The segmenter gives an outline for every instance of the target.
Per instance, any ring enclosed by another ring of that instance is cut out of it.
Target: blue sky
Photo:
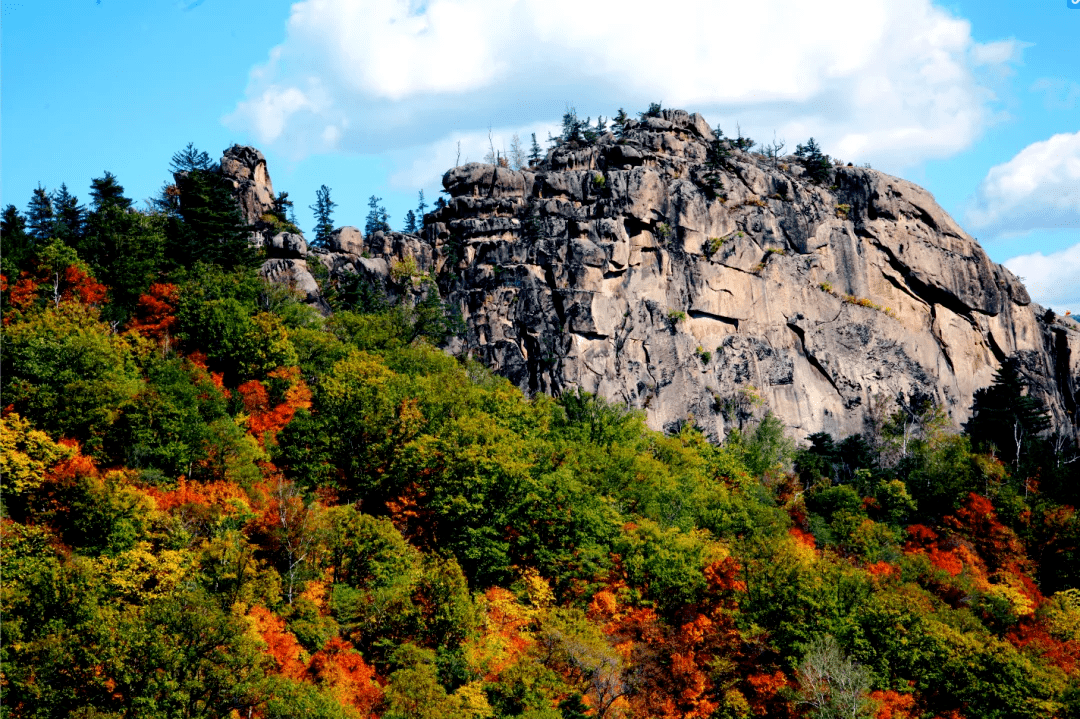
[[[23,207],[39,182],[51,191],[62,182],[84,199],[91,179],[110,169],[137,200],[154,195],[168,176],[169,157],[189,141],[217,156],[234,141],[264,150],[276,191],[289,191],[304,229],[313,225],[309,208],[321,183],[332,188],[337,223],[362,225],[370,194],[381,196],[398,228],[420,189],[433,201],[441,174],[458,159],[481,160],[491,132],[496,148],[506,148],[513,134],[546,137],[569,102],[584,116],[644,109],[652,100],[701,112],[711,123],[767,141],[775,134],[791,147],[813,134],[830,154],[901,176],[925,186],[991,253],[1023,276],[1036,299],[1056,309],[1080,311],[1080,8],[1069,9],[1069,0],[932,2],[928,0],[823,0],[816,3],[667,0],[662,11],[633,12],[586,0],[72,0],[3,1],[0,102],[0,202]]]

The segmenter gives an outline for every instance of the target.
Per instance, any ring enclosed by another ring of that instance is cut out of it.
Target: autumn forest
[[[68,192],[38,190],[24,211],[9,205],[3,216],[2,455],[0,713],[3,717],[474,718],[495,719],[849,717],[952,719],[1080,717],[1080,463],[1071,440],[1057,435],[1013,362],[976,396],[974,419],[961,431],[926,397],[880,398],[872,421],[861,434],[795,436],[748,392],[745,424],[717,446],[687,421],[676,434],[651,431],[640,413],[582,392],[531,397],[476,363],[438,349],[456,325],[452,310],[436,302],[389,301],[378,289],[319,277],[333,312],[325,316],[282,285],[265,281],[232,198],[204,157],[178,152],[170,183],[147,209],[138,209],[112,174],[92,180],[88,207]]]

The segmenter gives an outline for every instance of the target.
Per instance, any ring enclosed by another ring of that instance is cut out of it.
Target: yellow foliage
[[[149,542],[139,542],[133,548],[114,557],[102,556],[95,560],[97,572],[116,593],[130,601],[142,603],[168,595],[190,576],[192,569],[192,554],[182,550],[161,550],[155,555]]]
[[[59,462],[74,456],[76,450],[55,443],[44,432],[32,428],[27,420],[22,419],[18,414],[13,413],[0,420],[0,476],[2,476],[6,491],[16,494],[20,494],[37,489],[44,483],[46,470]]]
[[[1073,641],[1080,642],[1080,588],[1071,588],[1056,593],[1048,603],[1045,609],[1045,620],[1049,630],[1053,635],[1065,641]]]
[[[531,567],[525,569],[522,575],[522,579],[531,604],[535,607],[542,609],[551,605],[554,600],[554,594],[549,582],[541,576],[537,570]]]
[[[1013,614],[1018,617],[1033,615],[1035,609],[1033,601],[1024,593],[1020,587],[1010,583],[1000,583],[998,584],[992,584],[987,587],[988,594],[1004,600],[1008,603]]]
[[[483,689],[483,683],[479,681],[474,681],[460,687],[453,693],[452,698],[457,704],[457,715],[462,717],[477,718],[492,717],[494,712],[487,699],[486,694]]]

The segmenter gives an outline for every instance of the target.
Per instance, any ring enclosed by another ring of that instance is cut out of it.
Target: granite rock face
[[[969,418],[974,391],[990,384],[1003,359],[1017,355],[1034,392],[1045,401],[1058,428],[1074,435],[1080,372],[1080,333],[1075,322],[1054,320],[1030,300],[1020,280],[990,258],[921,187],[870,169],[836,166],[823,184],[810,183],[796,157],[768,159],[718,139],[700,115],[666,109],[660,116],[630,121],[619,139],[609,133],[590,145],[563,145],[527,171],[476,163],[453,168],[442,179],[450,200],[425,217],[421,236],[378,232],[367,238],[354,227],[338,228],[326,245],[298,254],[273,237],[263,274],[306,290],[310,302],[322,302],[306,263],[321,262],[331,276],[355,273],[393,296],[404,268],[434,276],[445,301],[460,312],[467,329],[448,349],[469,353],[529,392],[561,393],[578,387],[644,410],[652,427],[671,431],[690,418],[715,439],[768,408],[784,420],[798,439],[820,430],[839,436],[862,431],[874,406],[923,395],[934,398],[959,426]],[[260,166],[246,147],[245,161],[254,179]]]
[[[259,150],[246,146],[235,145],[225,150],[219,165],[221,174],[232,184],[243,218],[247,223],[253,225],[259,222],[262,216],[272,210],[275,196],[264,156]]]
[[[1080,336],[1073,323],[1047,322],[1016,276],[994,262],[936,203],[928,192],[908,182],[867,168],[835,167],[826,186],[810,183],[796,157],[773,160],[718,142],[701,116],[671,110],[630,124],[620,140],[609,134],[590,146],[556,148],[541,166],[522,171],[474,163],[451,169],[442,180],[451,200],[426,218],[422,237],[434,250],[435,269],[447,300],[460,310],[467,326],[464,348],[527,391],[559,393],[578,387],[645,410],[652,427],[671,430],[690,418],[716,439],[764,406],[778,414],[799,438],[819,430],[841,435],[862,431],[873,404],[920,395],[931,395],[959,425],[969,418],[974,391],[989,384],[1004,358],[1018,355],[1035,392],[1047,402],[1057,425],[1075,433],[1076,392],[1080,382]]]

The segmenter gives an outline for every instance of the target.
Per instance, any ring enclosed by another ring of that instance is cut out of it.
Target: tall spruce
[[[403,229],[405,233],[415,234],[418,230],[417,222],[415,212],[410,209],[405,216],[404,228]]]
[[[26,212],[28,232],[39,242],[43,243],[54,236],[56,220],[55,210],[50,194],[39,184],[33,193]]]
[[[1030,393],[1028,383],[1022,375],[1019,361],[1014,357],[1009,357],[995,374],[992,386],[976,390],[972,410],[972,418],[966,427],[976,448],[985,451],[995,450],[1006,461],[1019,471],[1029,457],[1030,450],[1041,441],[1040,435],[1050,428],[1051,423],[1042,401]]]
[[[543,160],[544,155],[536,137],[536,133],[531,133],[531,146],[529,156],[529,162],[531,166],[536,166]]]
[[[798,158],[805,169],[808,177],[811,181],[820,184],[829,178],[832,167],[832,162],[828,155],[824,154],[812,136],[805,145],[799,144],[794,154]]]
[[[56,216],[55,227],[55,236],[69,246],[77,247],[83,234],[86,215],[86,209],[78,203],[78,198],[70,193],[64,182],[52,196]]]
[[[167,216],[159,213],[145,214],[132,208],[132,200],[124,195],[124,189],[109,172],[105,176],[92,180],[92,209],[86,217],[85,228],[77,243],[78,254],[90,264],[95,276],[109,287],[111,302],[102,310],[107,319],[123,321],[134,308],[140,296],[159,276],[164,269],[166,245]]]
[[[34,238],[27,232],[26,219],[14,205],[9,204],[5,208],[0,219],[0,267],[0,271],[11,280],[17,276],[21,270],[25,269],[29,259],[33,254],[35,246]]]
[[[258,261],[258,255],[250,244],[250,227],[243,221],[231,187],[207,153],[197,150],[190,142],[185,149],[173,155],[170,163],[174,180],[173,191],[177,200],[175,216],[170,224],[168,256],[173,263],[187,267],[199,262],[211,263],[229,269],[245,266],[254,266]]]
[[[379,231],[389,232],[391,229],[388,223],[388,213],[385,207],[379,204],[383,200],[373,195],[368,200],[369,212],[366,218],[364,234],[369,235]]]
[[[332,218],[333,210],[337,205],[331,198],[331,189],[323,183],[316,193],[316,202],[309,207],[315,213],[316,224],[314,230],[314,237],[312,242],[313,246],[325,247],[334,229]]]
[[[419,227],[423,227],[423,220],[428,206],[425,200],[424,192],[422,189],[418,191],[418,202],[416,210],[416,214]]]

